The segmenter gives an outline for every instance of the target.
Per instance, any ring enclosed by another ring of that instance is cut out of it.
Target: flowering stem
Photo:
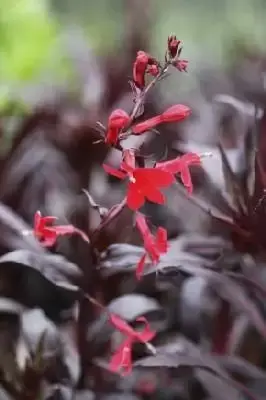
[[[169,64],[167,61],[164,66],[161,70],[159,74],[149,83],[143,91],[139,93],[139,94],[132,112],[130,118],[131,118],[131,122],[134,120],[137,114],[139,109],[143,103],[147,94],[152,87],[160,80],[167,71]]]
[[[94,231],[91,236],[91,245],[93,246],[95,242],[97,239],[99,233],[105,228],[122,212],[126,205],[127,200],[126,197],[122,200],[122,202],[112,208],[109,213],[104,216],[106,217],[103,217],[102,221],[99,225]]]
[[[147,95],[151,88],[153,88],[158,81],[164,76],[167,71],[168,67],[171,64],[167,61],[157,76],[146,86],[144,90],[138,93],[135,103],[135,105],[131,113],[130,118],[129,124],[126,126],[125,130],[127,131],[130,127],[136,116],[140,108],[143,104]],[[130,135],[126,132],[120,135],[120,141],[122,138],[122,140],[126,138]]]

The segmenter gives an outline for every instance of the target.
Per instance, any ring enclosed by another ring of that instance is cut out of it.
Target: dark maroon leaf
[[[219,363],[221,365],[231,374],[236,374],[246,379],[265,379],[266,377],[266,372],[263,370],[254,365],[253,365],[244,359],[239,357],[233,356],[223,355],[225,356],[214,356],[214,357]]]
[[[245,313],[261,335],[266,339],[266,324],[258,309],[252,300],[248,296],[242,286],[233,281],[221,273],[216,272],[207,268],[195,266],[190,263],[174,264],[169,262],[168,267],[176,267],[177,273],[180,271],[184,272],[190,275],[194,275],[205,278],[207,279],[211,287],[217,292],[219,296],[231,303],[239,312],[243,312]],[[159,272],[162,267],[159,264],[155,270]],[[147,269],[146,274],[156,271]],[[163,268],[167,271],[167,266]]]
[[[50,314],[58,313],[61,308],[68,308],[79,295],[79,288],[76,283],[81,276],[81,273],[76,265],[68,261],[62,256],[47,254],[42,255],[38,253],[26,250],[17,250],[0,257],[0,275],[5,282],[7,288],[2,292],[8,297],[12,297],[16,300],[26,305],[35,307],[38,306],[46,310]],[[12,281],[12,287],[9,286]]]

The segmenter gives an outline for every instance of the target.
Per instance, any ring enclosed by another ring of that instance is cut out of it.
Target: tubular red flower
[[[162,123],[162,120],[161,115],[158,115],[140,123],[139,123],[132,127],[132,132],[136,135],[141,134],[148,131],[152,129],[161,123]]]
[[[132,352],[133,340],[130,338],[126,338],[120,345],[113,355],[109,363],[109,370],[112,372],[118,372],[122,369],[121,375],[124,376],[129,375],[132,371]]]
[[[106,172],[120,179],[124,179],[128,175],[129,181],[127,195],[127,204],[129,208],[135,211],[144,205],[146,199],[157,204],[164,204],[165,200],[164,196],[159,189],[161,188],[170,186],[174,181],[173,175],[169,172],[153,168],[133,168],[133,159],[131,159],[131,166],[125,160],[121,163],[120,170],[114,169],[104,164],[103,167]]]
[[[110,313],[109,319],[113,326],[123,334],[127,337],[121,344],[115,352],[112,357],[109,364],[109,369],[113,372],[119,372],[122,368],[122,375],[127,375],[131,373],[132,369],[132,347],[135,342],[146,343],[154,338],[156,332],[152,331],[147,320],[143,317],[140,317],[135,321],[144,322],[145,328],[140,332],[135,330],[125,321],[117,315]]]
[[[137,265],[136,271],[136,275],[137,279],[140,279],[143,273],[144,268],[146,259],[148,257],[151,259],[152,263],[156,265],[160,259],[160,255],[166,253],[168,248],[167,237],[167,232],[163,227],[159,227],[155,236],[150,232],[145,216],[139,213],[138,214],[136,220],[136,224],[142,236],[144,244],[145,252],[139,261]]]
[[[136,135],[141,134],[156,127],[158,125],[162,123],[174,122],[178,122],[184,119],[190,115],[191,111],[189,107],[181,104],[177,104],[172,106],[165,111],[161,114],[151,118],[147,120],[137,124],[132,127],[132,132]]]
[[[36,238],[40,241],[42,245],[46,247],[50,247],[55,244],[58,237],[59,236],[67,235],[72,234],[77,234],[81,236],[84,241],[89,242],[89,238],[84,232],[77,228],[72,225],[58,225],[52,226],[51,223],[55,222],[57,218],[53,216],[42,217],[41,212],[37,211],[34,217],[34,228],[33,232]]]
[[[174,105],[169,108],[161,114],[162,120],[162,122],[176,122],[180,121],[184,119],[190,115],[191,111],[189,107],[181,104],[177,104],[175,105]]]
[[[147,66],[149,62],[149,55],[143,51],[138,51],[136,59],[133,66],[133,79],[137,87],[138,86],[142,90],[145,86],[145,74]]]
[[[136,59],[133,66],[133,80],[135,84],[138,88],[143,89],[145,86],[145,74],[146,72],[154,76],[157,76],[159,72],[158,62],[152,57],[150,55],[143,51],[139,51],[138,50]]]
[[[175,159],[164,162],[158,163],[156,164],[156,168],[166,171],[174,175],[178,173],[180,173],[181,180],[190,195],[193,191],[193,186],[190,174],[189,167],[191,165],[201,165],[201,159],[199,155],[195,153],[188,153],[184,155]]]
[[[108,121],[107,134],[105,140],[106,143],[110,145],[114,145],[117,143],[119,132],[129,123],[130,119],[129,115],[123,110],[121,109],[115,109],[110,115]]]
[[[168,51],[171,58],[175,58],[179,49],[179,47],[181,43],[181,41],[177,39],[175,35],[172,35],[168,37]]]

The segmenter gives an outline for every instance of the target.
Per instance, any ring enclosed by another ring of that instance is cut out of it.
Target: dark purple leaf
[[[177,271],[181,271],[191,275],[195,275],[207,279],[211,287],[217,292],[219,296],[226,300],[234,306],[237,310],[237,311],[245,313],[261,335],[266,339],[266,324],[258,309],[251,299],[247,295],[242,286],[233,281],[221,273],[219,273],[209,269],[195,266],[190,263],[183,263],[178,265],[178,262],[174,265],[169,263],[168,267],[176,267]],[[158,272],[162,268],[159,263],[156,269]],[[155,271],[147,270],[147,274]],[[167,270],[166,266],[165,270]]]

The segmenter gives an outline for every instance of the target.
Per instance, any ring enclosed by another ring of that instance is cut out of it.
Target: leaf
[[[229,355],[225,355],[219,356],[221,355],[213,356],[216,358],[220,365],[222,365],[230,374],[234,374],[242,377],[245,379],[265,379],[266,377],[266,373],[265,371],[250,363],[244,359],[243,358]]]
[[[180,341],[176,343],[176,350],[172,349],[170,345],[157,349],[157,355],[148,357],[141,359],[134,363],[134,366],[141,367],[160,368],[164,367],[171,368],[179,368],[183,366],[188,367],[205,370],[217,376],[240,391],[244,392],[249,396],[251,400],[255,399],[245,386],[233,380],[227,372],[222,369],[212,357],[207,354],[202,352],[194,345],[190,342],[180,337]]]
[[[35,238],[31,235],[24,235],[24,232],[32,230],[31,228],[19,215],[14,212],[8,207],[0,202],[0,228],[2,233],[1,238],[0,244],[8,250],[14,250],[18,248],[28,250],[39,252],[45,254],[46,252]]]
[[[239,392],[227,382],[210,372],[202,369],[196,369],[195,374],[196,378],[200,381],[204,388],[210,396],[212,400],[222,400],[226,399],[235,400],[239,400]]]
[[[0,315],[3,314],[7,314],[20,315],[24,308],[22,305],[8,298],[0,297]]]
[[[193,275],[205,278],[207,279],[210,285],[218,294],[222,298],[230,303],[239,311],[245,313],[250,320],[261,335],[266,339],[266,324],[259,311],[257,307],[247,295],[241,286],[221,273],[216,272],[209,269],[200,267],[187,263],[179,263],[176,259],[176,264],[172,263],[167,266],[177,267],[177,271],[182,271],[190,275]],[[147,270],[147,274],[156,271],[160,271],[160,263],[153,271]],[[163,266],[164,270],[168,268]]]
[[[116,273],[120,271],[125,272],[134,270],[139,260],[143,254],[143,249],[142,247],[126,244],[114,244],[109,246],[106,251],[101,254],[100,259],[99,267],[106,269],[102,272],[106,275],[112,274]]]
[[[118,315],[122,318],[128,321],[132,321],[136,320],[140,316],[151,314],[155,314],[159,313],[161,317],[164,313],[159,303],[155,300],[151,298],[141,294],[128,294],[119,297],[112,301],[108,306],[108,310],[113,313]]]
[[[143,247],[127,244],[116,244],[110,245],[105,252],[101,253],[99,267],[104,269],[102,273],[106,276],[121,272],[132,272],[136,267],[143,254]],[[164,267],[174,266],[178,263],[191,263],[197,265],[202,265],[211,266],[212,262],[203,257],[198,256],[187,252],[180,251],[179,244],[175,241],[169,241],[170,246],[166,255],[161,255],[160,262],[155,268],[148,259],[145,265],[146,269],[145,275],[158,271],[165,272]]]
[[[42,356],[45,355],[45,351],[49,356],[58,350],[59,337],[59,333],[57,327],[47,318],[42,310],[38,309],[32,309],[34,310],[25,311],[22,315],[21,320],[23,336],[26,341],[31,352],[35,353],[38,348],[43,334],[44,336],[42,343]]]
[[[35,307],[38,305],[49,313],[58,313],[61,308],[68,308],[79,295],[79,287],[73,282],[81,277],[81,273],[76,265],[68,261],[61,256],[41,254],[26,250],[17,250],[0,257],[0,274],[1,278],[8,282],[12,282],[12,291],[8,292],[10,296],[28,306]]]
[[[231,195],[235,205],[240,213],[244,213],[246,209],[245,198],[236,176],[231,167],[225,152],[221,144],[218,145],[218,146],[221,156],[222,162],[222,166],[227,190]]]

